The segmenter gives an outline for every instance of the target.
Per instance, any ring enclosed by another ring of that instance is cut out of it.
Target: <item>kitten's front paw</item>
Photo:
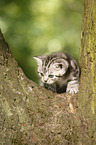
[[[71,84],[69,83],[67,87],[66,93],[67,92],[71,94],[77,93],[79,91],[78,87],[79,89],[79,84]]]

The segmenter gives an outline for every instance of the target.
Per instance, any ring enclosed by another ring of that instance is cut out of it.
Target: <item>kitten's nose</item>
[[[47,80],[44,80],[44,82],[47,82]]]

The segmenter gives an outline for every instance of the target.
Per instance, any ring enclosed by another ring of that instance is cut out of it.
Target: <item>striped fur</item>
[[[75,59],[70,55],[66,53],[58,52],[47,56],[44,56],[46,55],[34,57],[36,60],[38,64],[38,72],[44,87],[54,92],[60,93],[67,92],[74,94],[72,93],[77,93],[78,91],[79,84],[79,80],[80,70],[78,65]]]

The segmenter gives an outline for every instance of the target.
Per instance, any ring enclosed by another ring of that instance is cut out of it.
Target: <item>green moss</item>
[[[13,115],[12,111],[7,100],[4,98],[1,100],[1,105],[3,113],[6,114],[7,119],[8,118]],[[4,97],[4,96],[3,95],[3,97]]]
[[[96,101],[95,103],[96,99],[96,95],[94,94],[92,94],[91,106],[92,112],[94,115],[96,113],[95,111],[96,105]]]

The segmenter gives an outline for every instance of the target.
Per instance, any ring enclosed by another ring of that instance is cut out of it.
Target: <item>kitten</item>
[[[78,92],[79,83],[79,79],[80,71],[79,67],[75,59],[70,55],[66,53],[61,52],[57,52],[47,56],[46,55],[33,57],[37,61],[38,65],[38,72],[44,87],[54,92],[60,93],[67,92],[71,93],[73,94]]]

